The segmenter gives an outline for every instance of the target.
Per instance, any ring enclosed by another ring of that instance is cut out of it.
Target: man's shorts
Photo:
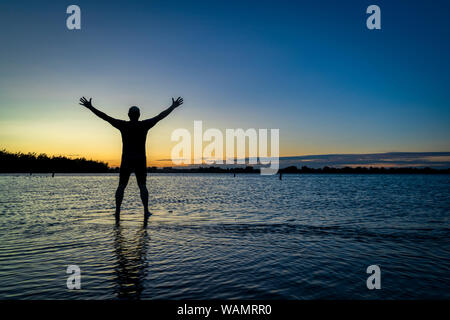
[[[119,184],[127,184],[130,175],[133,171],[135,173],[138,184],[145,183],[147,174],[146,159],[122,159],[120,170],[120,179]]]

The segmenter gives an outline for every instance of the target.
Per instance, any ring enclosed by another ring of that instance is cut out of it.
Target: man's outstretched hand
[[[91,97],[88,101],[85,97],[82,97],[79,104],[82,105],[87,108],[91,108],[92,106],[92,102],[91,104],[92,99]]]
[[[172,100],[172,107],[176,108],[180,106],[182,103],[183,105],[183,98],[179,97],[178,97],[175,101],[173,97]]]

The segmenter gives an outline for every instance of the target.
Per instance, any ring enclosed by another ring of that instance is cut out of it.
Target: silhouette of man
[[[108,122],[121,132],[123,146],[120,172],[119,185],[115,194],[116,204],[116,208],[115,215],[116,221],[120,221],[120,209],[123,198],[124,192],[129,180],[130,174],[134,171],[136,176],[138,187],[139,185],[141,199],[144,207],[144,215],[147,219],[151,214],[148,209],[148,191],[146,187],[146,177],[147,173],[146,160],[146,152],[145,147],[148,130],[152,128],[155,124],[166,117],[176,108],[183,104],[183,99],[179,96],[175,101],[172,97],[172,105],[155,117],[141,121],[138,120],[140,116],[140,111],[138,107],[134,106],[130,107],[128,114],[130,121],[116,119],[109,116],[93,107],[91,102],[92,98],[88,100],[83,96],[80,100],[80,104],[92,111],[95,115]]]

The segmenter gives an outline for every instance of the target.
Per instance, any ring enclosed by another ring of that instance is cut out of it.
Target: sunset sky
[[[177,128],[193,129],[193,120],[202,120],[204,128],[280,128],[280,156],[301,156],[313,154],[450,151],[450,21],[448,17],[450,1],[331,1],[148,1],[96,1],[1,1],[0,6],[0,96],[0,149],[83,157],[106,161],[112,166],[119,165],[121,149],[120,133],[78,104],[80,96],[92,97],[94,106],[116,118],[126,119],[128,108],[133,105],[140,106],[142,118],[152,117],[170,105],[171,97],[183,96],[185,104],[150,131],[147,142],[148,165],[169,165],[160,159],[168,159],[175,142],[170,141],[171,132]],[[81,7],[81,30],[70,31],[66,27],[66,7],[75,3]],[[366,29],[366,9],[372,3],[381,7],[382,30]]]

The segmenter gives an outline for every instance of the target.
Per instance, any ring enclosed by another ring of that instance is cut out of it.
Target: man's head
[[[129,110],[128,115],[131,121],[137,121],[139,119],[140,115],[140,109],[136,106],[131,106]]]

